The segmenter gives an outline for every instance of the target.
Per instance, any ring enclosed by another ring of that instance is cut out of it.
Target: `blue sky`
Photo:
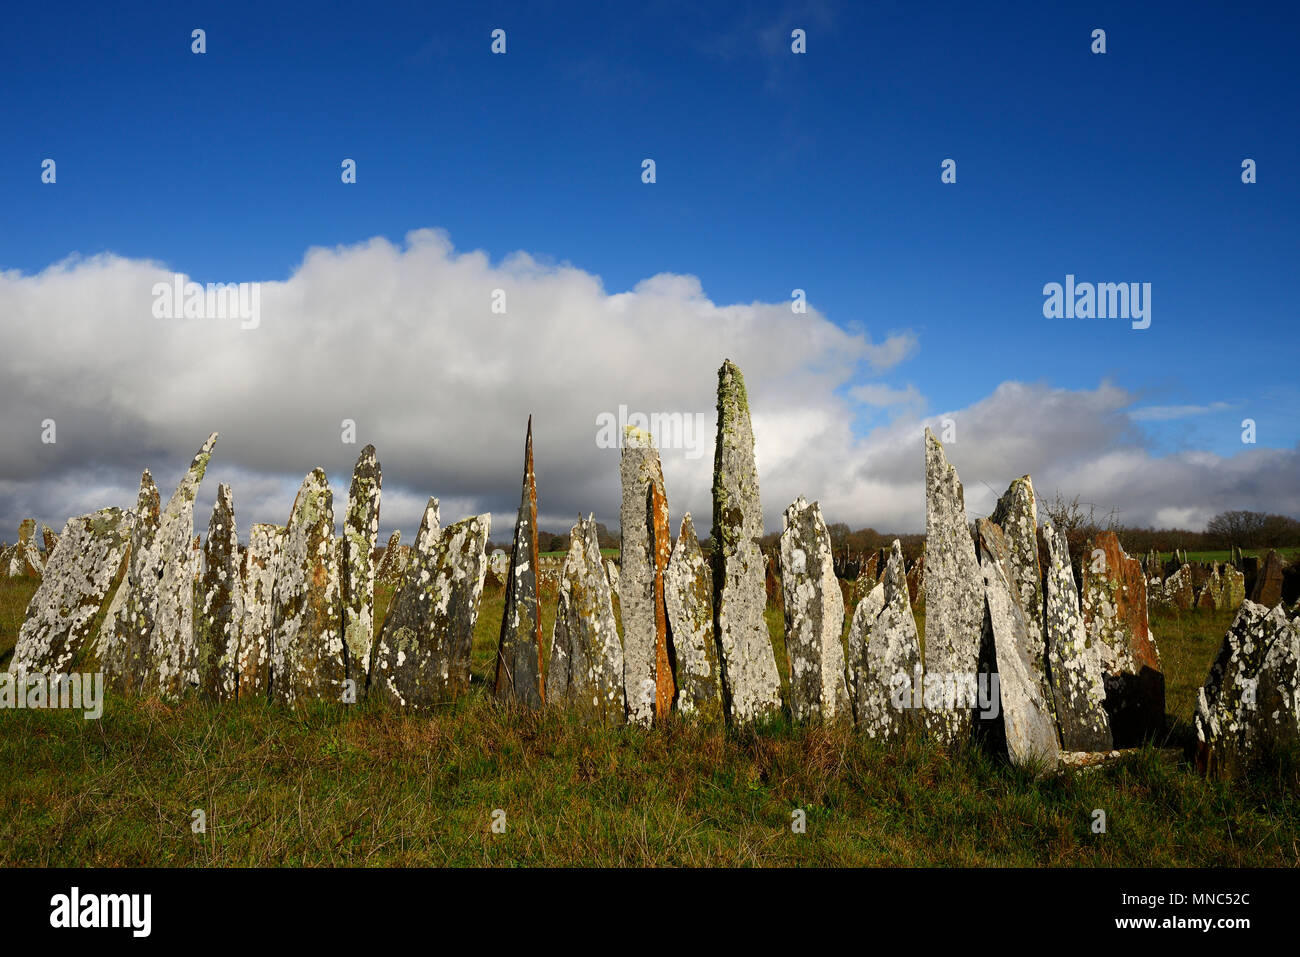
[[[968,406],[1008,379],[1086,390],[1110,380],[1160,412],[1137,419],[1151,452],[1240,452],[1240,419],[1254,417],[1260,446],[1290,450],[1300,438],[1294,344],[1299,207],[1292,163],[1300,151],[1296,8],[1189,4],[767,4],[569,4],[363,5],[205,4],[15,7],[0,41],[4,149],[0,150],[0,268],[32,275],[74,253],[159,261],[200,281],[289,280],[311,246],[349,246],[379,235],[399,244],[411,229],[442,228],[458,250],[484,250],[494,263],[517,250],[599,276],[609,294],[663,272],[695,275],[712,303],[781,303],[797,286],[832,324],[881,339],[909,330],[919,343],[916,355],[876,374],[865,366],[838,390],[869,381],[923,394],[924,414]],[[1139,332],[1120,320],[1045,320],[1041,287],[1070,273],[1080,280],[1152,283],[1152,326]],[[894,413],[857,408],[854,431],[863,435]],[[491,29],[507,30],[507,55],[489,53]],[[790,53],[790,30],[807,30],[807,55]],[[57,160],[57,185],[40,183],[40,161]],[[207,53],[190,53],[192,28],[207,30]],[[340,183],[342,159],[357,160],[357,184]],[[957,184],[939,182],[944,158],[957,160]],[[1240,182],[1244,157],[1258,162],[1258,183]],[[1106,29],[1107,53],[1091,54],[1091,30]],[[644,157],[656,160],[657,183],[640,182]]]

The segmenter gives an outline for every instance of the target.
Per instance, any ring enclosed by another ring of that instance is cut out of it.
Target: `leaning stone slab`
[[[881,580],[856,607],[851,624],[848,645],[848,679],[857,727],[869,737],[881,741],[893,739],[918,722],[920,712],[914,708],[915,698],[908,692],[922,684],[922,666],[918,633],[908,594],[901,544],[895,539]]]
[[[1027,615],[1032,630],[1041,635],[1043,628],[1043,580],[1037,541],[1037,514],[1036,499],[1030,475],[1025,475],[1012,481],[1007,491],[998,501],[990,519],[1001,531],[1007,542],[1010,578],[1010,583]]]
[[[429,500],[403,584],[394,597],[372,654],[368,696],[397,707],[419,710],[462,696],[469,691],[472,642],[488,565],[486,546],[490,530],[490,514],[473,517],[440,530],[437,499]]]
[[[198,607],[195,619],[195,630],[199,664],[199,685],[202,696],[211,701],[236,700],[239,676],[238,661],[240,642],[239,628],[242,622],[242,584],[239,560],[239,547],[231,488],[223,483],[218,486],[217,496],[210,522],[204,554],[204,568],[198,591]]]
[[[1083,560],[1082,610],[1089,643],[1099,656],[1106,690],[1107,707],[1115,748],[1138,746],[1146,738],[1162,734],[1165,728],[1165,700],[1164,677],[1156,644],[1147,620],[1146,582],[1139,562],[1125,554],[1114,532],[1104,532],[1088,545]]]
[[[545,702],[541,612],[538,596],[537,496],[533,460],[532,425],[530,415],[525,446],[525,459],[520,504],[515,527],[509,571],[507,577],[503,617],[499,639],[494,694],[498,701],[514,703],[530,708],[541,708]]]
[[[980,518],[977,523],[980,546],[980,558],[988,611],[984,624],[991,634],[996,661],[1001,706],[1000,710],[1009,759],[1016,765],[1055,764],[1060,750],[1043,638],[1032,605],[1034,592],[1023,579],[1018,579],[1018,566],[1024,556],[1015,554],[1011,543],[995,522]]]
[[[343,608],[344,650],[347,676],[354,681],[358,689],[364,688],[374,632],[374,602],[375,567],[371,558],[377,539],[382,473],[373,445],[367,445],[362,451],[355,465],[348,498],[343,537],[341,587]]]
[[[110,508],[68,520],[40,584],[28,605],[9,667],[11,674],[64,674],[88,636],[110,586],[119,573],[130,536],[132,514],[117,508]]]
[[[942,446],[927,427],[925,434],[926,492],[927,514],[924,553],[926,576],[925,663],[928,685],[931,674],[951,688],[973,688],[977,682],[985,601],[983,581],[965,514],[963,489],[955,469],[948,462]],[[973,703],[956,696],[931,709],[927,700],[928,725],[941,743],[953,743],[968,736],[972,727]]]
[[[779,673],[764,615],[766,600],[763,557],[760,546],[763,524],[758,480],[753,452],[754,442],[746,389],[741,371],[727,359],[718,371],[718,420],[712,493],[713,509],[712,548],[715,627],[720,649],[724,694],[731,720],[740,725],[779,711],[781,705]]]
[[[588,722],[621,725],[625,716],[623,652],[613,611],[612,596],[602,561],[594,515],[573,525],[562,573],[548,668],[546,696],[548,704],[573,708]]]
[[[1044,618],[1047,658],[1061,743],[1065,751],[1092,752],[1111,751],[1113,744],[1109,720],[1105,707],[1105,689],[1101,668],[1101,657],[1089,645],[1070,559],[1067,540],[1050,524],[1045,524],[1042,533],[1047,546],[1048,564],[1046,575]]]
[[[1195,721],[1197,737],[1196,762],[1199,769],[1212,776],[1229,777],[1240,775],[1252,764],[1295,749],[1300,743],[1300,636],[1280,605],[1270,609],[1246,600],[1231,625],[1203,687],[1198,692]]]
[[[720,723],[724,717],[719,663],[714,631],[711,576],[688,511],[683,518],[664,578],[665,603],[676,659],[677,709],[680,714],[696,718],[707,723]]]
[[[786,638],[785,642],[790,664],[790,707],[794,721],[827,720],[852,714],[845,678],[844,646],[841,642],[844,618],[844,601],[833,565],[830,537],[818,503],[809,504],[802,495],[783,513],[783,531],[780,539]]]
[[[287,528],[258,522],[250,527],[248,547],[243,551],[242,569],[242,614],[239,629],[237,696],[241,699],[267,698],[271,682],[271,654],[274,625],[274,587],[277,566]]]

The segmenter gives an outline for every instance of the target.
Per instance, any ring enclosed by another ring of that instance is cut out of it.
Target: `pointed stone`
[[[649,433],[627,426],[620,462],[620,473],[622,490],[619,595],[623,628],[624,678],[629,722],[648,727],[656,714],[661,682],[658,670],[658,650],[661,643],[666,644],[667,636],[660,633],[655,596],[657,567],[652,549],[654,528],[660,523],[667,530],[668,518],[663,476],[658,452]],[[647,505],[651,487],[657,490],[663,508],[650,515]],[[668,685],[672,682],[671,672],[667,677]]]
[[[472,642],[488,565],[486,546],[490,530],[490,515],[478,515],[440,530],[437,499],[429,499],[403,583],[394,597],[372,654],[368,696],[397,707],[419,710],[462,696],[469,691]]]
[[[44,563],[35,539],[36,531],[36,519],[29,518],[22,521],[19,528],[19,539],[11,552],[8,573],[8,577],[17,577],[26,576],[39,578],[43,575]]]
[[[1196,596],[1195,607],[1199,609],[1213,611],[1217,609],[1222,596],[1223,586],[1223,581],[1217,565],[1212,565],[1210,574],[1201,586]]]
[[[274,584],[274,620],[271,650],[271,698],[286,704],[312,699],[343,701],[345,674],[342,634],[338,543],[334,535],[333,496],[323,469],[318,468],[309,473],[296,496],[284,536]]]
[[[763,527],[758,478],[753,454],[754,440],[743,374],[729,359],[718,370],[718,420],[712,493],[713,513],[711,547],[716,635],[719,643],[724,695],[731,721],[743,725],[781,710],[779,671],[764,615],[766,600],[764,563],[760,545]]]
[[[229,486],[223,483],[218,488],[204,552],[203,572],[198,590],[195,630],[199,664],[199,685],[202,696],[211,701],[230,701],[236,699],[238,678],[239,630],[242,620],[242,585],[239,562],[239,549],[232,494]]]
[[[1282,600],[1284,568],[1280,555],[1271,548],[1260,565],[1250,600],[1271,609]]]
[[[544,673],[542,659],[542,628],[537,582],[539,559],[537,536],[537,500],[533,458],[532,424],[530,415],[527,431],[521,501],[516,522],[506,587],[503,617],[499,640],[494,690],[495,697],[500,701],[516,703],[531,708],[540,708],[544,703]]]
[[[47,562],[57,546],[58,536],[48,525],[41,523],[42,535],[44,547],[44,561]]]
[[[271,654],[274,625],[274,583],[287,528],[273,524],[257,523],[250,527],[248,547],[243,551],[242,572],[242,615],[239,628],[238,672],[237,693],[240,700],[266,699],[271,683]]]
[[[107,652],[102,659],[109,668],[118,689],[141,694],[152,665],[152,643],[162,561],[159,554],[157,537],[161,516],[160,495],[148,469],[142,474],[134,516],[125,578],[119,588],[118,608],[113,618],[107,619],[101,644]]]
[[[1145,738],[1160,735],[1165,731],[1165,700],[1164,677],[1155,640],[1150,630],[1147,616],[1146,583],[1139,562],[1125,554],[1114,532],[1102,532],[1087,547],[1087,553],[1082,557],[1083,573],[1082,608],[1089,643],[1100,660],[1106,691],[1106,705],[1116,749],[1140,745]]]
[[[40,584],[27,607],[25,619],[20,629],[9,668],[11,674],[65,674],[88,636],[113,580],[118,576],[129,540],[132,515],[117,508],[110,508],[68,520]]]
[[[404,573],[403,561],[400,549],[401,530],[394,530],[391,534],[378,565],[375,574],[376,583],[389,587],[395,587],[401,584]]]
[[[665,602],[676,661],[677,709],[680,714],[696,718],[707,723],[721,723],[724,717],[719,662],[714,630],[711,575],[698,540],[690,513],[686,513],[682,520],[677,541],[673,549],[664,578]]]
[[[790,707],[794,721],[827,720],[852,715],[845,677],[844,647],[841,641],[844,619],[844,601],[833,567],[830,537],[818,503],[809,504],[802,495],[783,513],[783,531],[780,539],[786,644],[790,665]]]
[[[1043,631],[1043,578],[1040,566],[1037,538],[1037,514],[1036,499],[1030,475],[1025,475],[1014,480],[996,505],[990,520],[997,525],[1006,539],[1008,544],[1012,588],[1017,593],[1019,601],[1028,616],[1032,630],[1041,635]]]
[[[848,644],[848,673],[857,727],[871,738],[884,741],[895,738],[919,721],[919,712],[912,708],[897,708],[899,700],[911,705],[911,700],[898,692],[900,688],[915,688],[922,680],[920,645],[917,628],[909,600],[901,544],[895,538],[881,580],[857,606],[852,619]]]
[[[874,587],[880,578],[879,559],[879,554],[873,551],[862,563],[857,577],[854,584],[854,591],[855,607]]]
[[[347,676],[354,680],[358,689],[364,689],[374,631],[374,597],[375,567],[371,558],[377,539],[382,473],[373,445],[366,445],[356,463],[350,488],[344,527],[342,561],[342,586],[344,645]]]
[[[1109,751],[1113,746],[1109,721],[1105,708],[1105,695],[1100,656],[1089,646],[1066,539],[1048,523],[1042,528],[1048,555],[1044,610],[1044,621],[1049,670],[1060,738],[1064,750],[1072,752]]]
[[[927,723],[941,742],[952,743],[967,737],[971,731],[974,692],[977,685],[985,601],[983,580],[965,515],[963,489],[955,469],[948,463],[943,447],[927,427],[925,434],[926,490],[927,517],[924,553],[927,581],[924,655],[928,686],[931,674],[953,691],[933,708],[927,694]]]
[[[594,515],[573,526],[562,572],[547,675],[546,697],[548,704],[573,708],[589,723],[623,724],[625,712],[623,648],[620,643],[613,611],[612,593],[603,567]]]
[[[1026,582],[1016,580],[1022,558],[996,523],[980,518],[977,523],[980,545],[981,574],[984,580],[988,614],[985,619],[995,653],[1000,697],[1000,712],[1009,758],[1015,765],[1042,764],[1054,766],[1060,750],[1042,633],[1033,616],[1033,590],[1022,587]]]

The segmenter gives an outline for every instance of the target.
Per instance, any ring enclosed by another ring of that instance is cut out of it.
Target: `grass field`
[[[1034,778],[972,747],[949,753],[921,739],[877,747],[841,727],[791,728],[781,720],[757,730],[722,732],[676,723],[652,730],[586,728],[555,709],[539,716],[496,708],[486,699],[504,598],[499,588],[486,591],[474,645],[475,689],[467,698],[432,715],[406,716],[360,706],[315,705],[288,712],[251,702],[219,707],[109,697],[102,720],[86,721],[77,712],[0,711],[0,864],[7,865],[979,865],[1300,865],[1300,772],[1292,766],[1231,784],[1205,781],[1167,752],[1152,747],[1101,770]],[[1231,614],[1186,612],[1153,617],[1166,671],[1172,727],[1166,747],[1188,744],[1192,704]],[[7,663],[33,582],[0,581],[0,668]],[[547,636],[554,616],[554,590],[542,591]],[[806,813],[807,833],[790,830],[793,810]],[[1093,833],[1094,809],[1106,812],[1106,833]],[[781,612],[769,608],[768,624],[780,639]],[[207,816],[203,834],[191,830],[196,808]],[[505,811],[505,833],[490,828],[496,809]]]
[[[1231,551],[1225,550],[1186,551],[1187,561],[1195,563],[1226,562],[1231,561]],[[1300,546],[1294,547],[1283,547],[1276,550],[1283,559],[1292,563],[1300,554]],[[1243,549],[1242,554],[1246,557],[1254,556],[1263,559],[1271,549]],[[1172,557],[1172,552],[1159,552],[1158,557],[1161,562],[1169,562]]]

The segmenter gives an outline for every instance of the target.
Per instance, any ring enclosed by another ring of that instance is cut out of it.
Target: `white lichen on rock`
[[[677,694],[676,705],[678,712],[705,722],[720,723],[724,717],[719,662],[714,630],[711,576],[689,513],[684,515],[665,575],[665,603],[675,653]]]
[[[918,720],[919,712],[911,707],[912,700],[897,690],[913,688],[921,677],[921,658],[918,631],[910,603],[900,542],[894,539],[881,581],[858,603],[851,621],[847,654],[848,683],[858,728],[869,737],[879,740],[895,738]]]
[[[348,499],[344,525],[341,584],[343,608],[344,649],[348,677],[354,680],[358,688],[365,686],[374,630],[373,602],[375,579],[375,567],[372,556],[377,539],[382,479],[382,471],[373,445],[367,445],[362,451],[355,465]]]

